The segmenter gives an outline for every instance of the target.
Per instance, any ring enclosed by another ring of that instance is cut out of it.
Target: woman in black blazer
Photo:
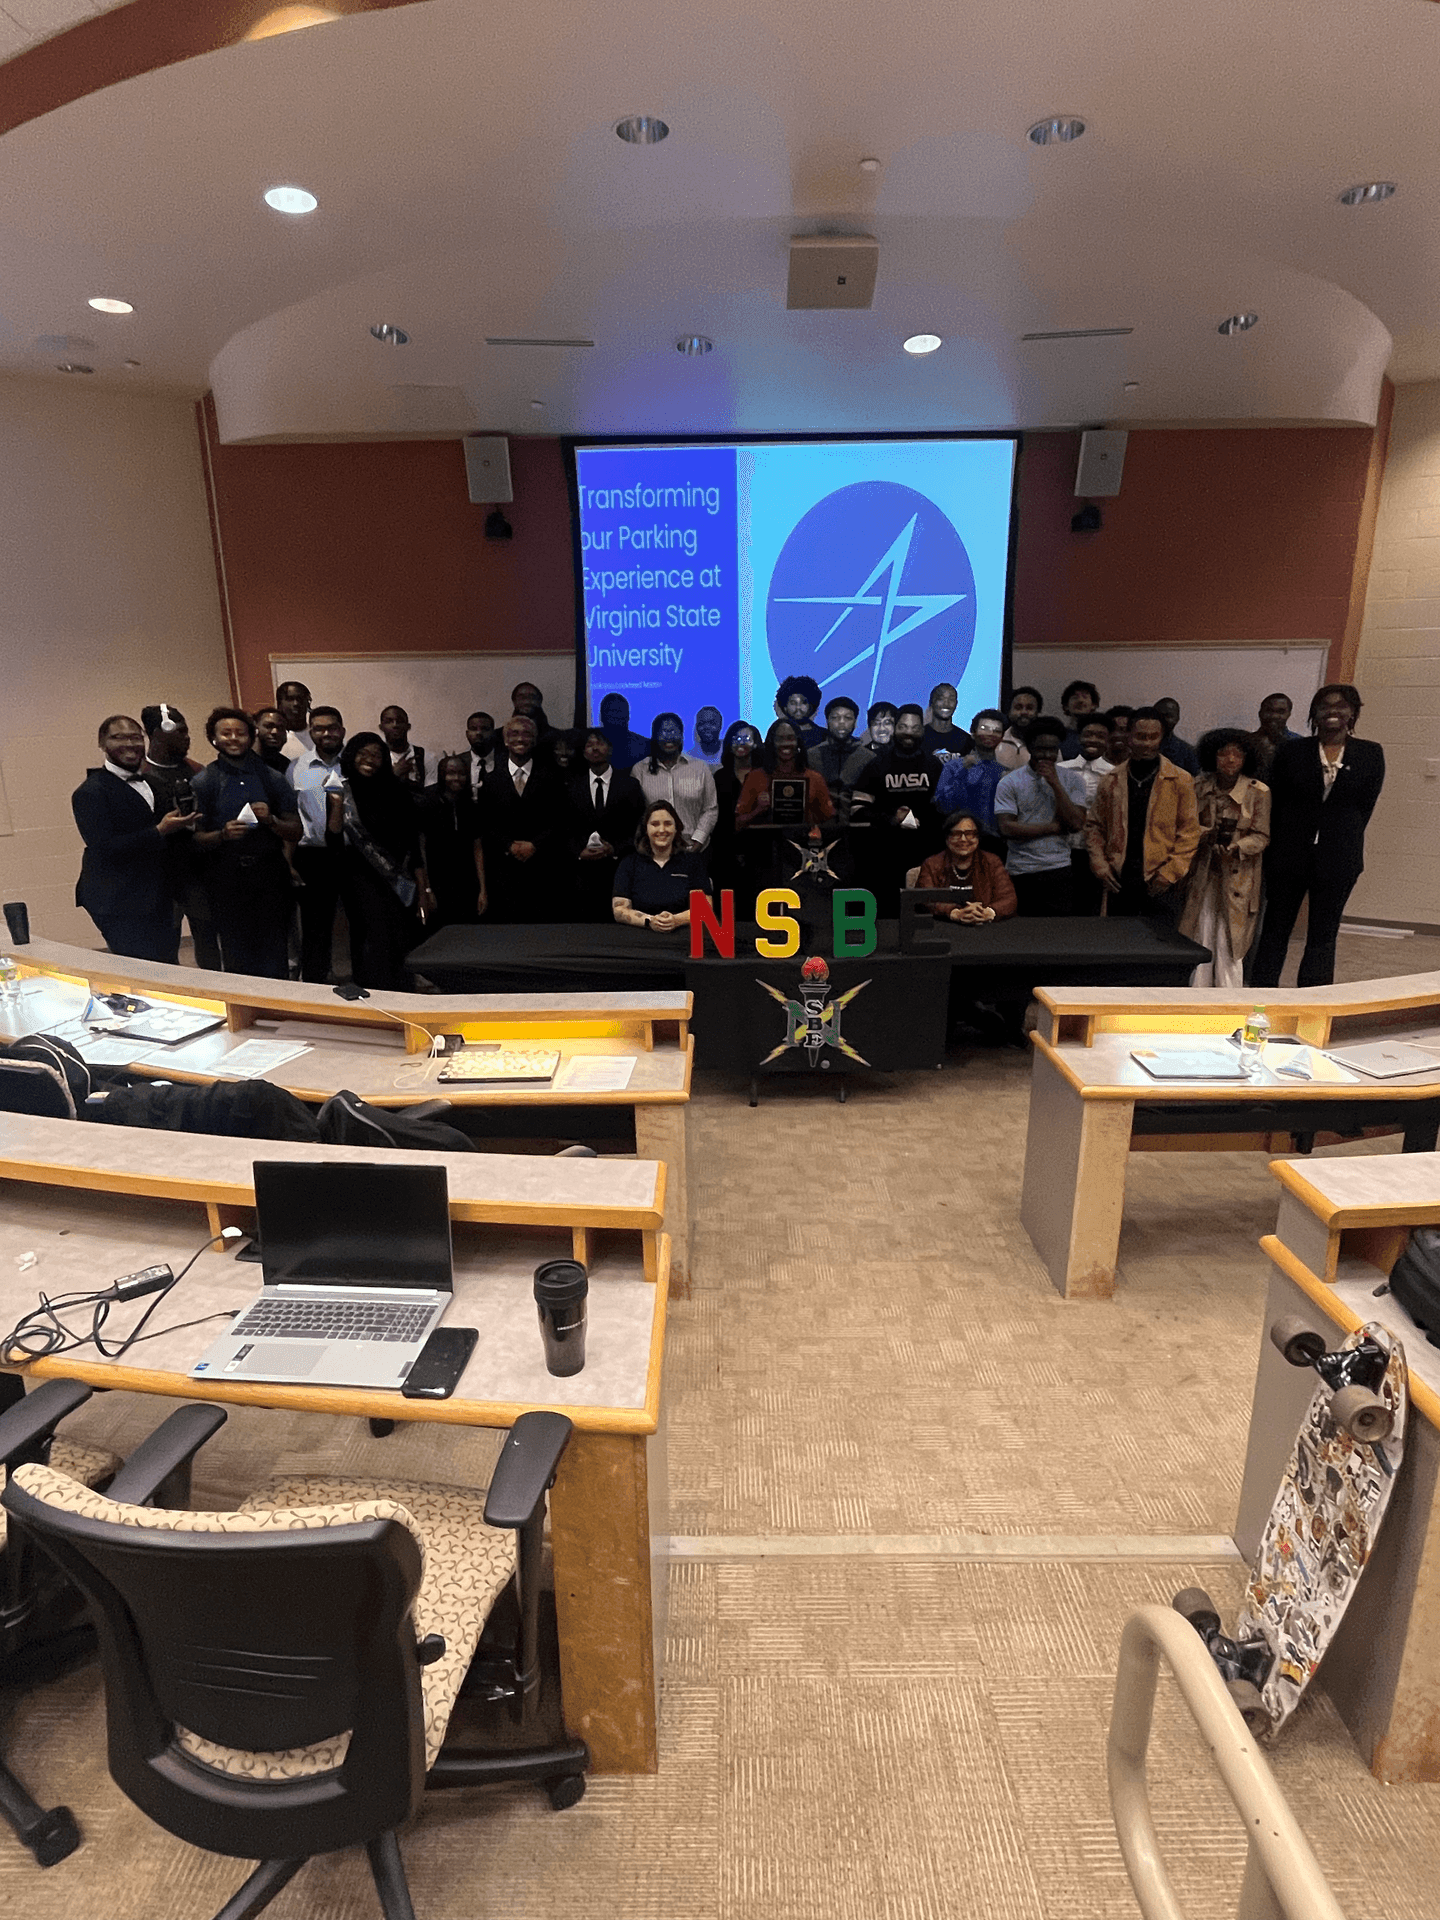
[[[1310,706],[1311,738],[1285,741],[1276,750],[1268,776],[1272,797],[1270,844],[1265,856],[1267,900],[1263,927],[1256,949],[1251,981],[1255,988],[1278,985],[1289,939],[1302,902],[1309,895],[1307,935],[1297,983],[1301,988],[1333,982],[1336,938],[1346,902],[1363,869],[1365,830],[1383,786],[1386,765],[1380,744],[1353,737],[1362,702],[1354,686],[1331,684],[1317,692]]]

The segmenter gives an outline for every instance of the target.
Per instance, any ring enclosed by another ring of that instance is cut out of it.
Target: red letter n
[[[735,908],[733,891],[726,889],[721,894],[721,918],[717,921],[707,895],[698,889],[690,893],[690,958],[697,959],[703,957],[705,936],[708,931],[719,956],[733,959],[735,951]]]

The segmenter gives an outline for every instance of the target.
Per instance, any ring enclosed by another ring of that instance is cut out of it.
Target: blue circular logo
[[[765,607],[768,650],[777,680],[800,672],[814,676],[826,697],[843,692],[859,700],[862,711],[877,699],[923,701],[932,686],[942,680],[959,685],[972,650],[976,618],[975,578],[963,540],[945,513],[923,493],[892,481],[869,481],[841,488],[818,501],[793,528],[776,562]]]

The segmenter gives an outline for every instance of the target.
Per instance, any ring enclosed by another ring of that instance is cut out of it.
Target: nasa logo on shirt
[[[766,636],[776,676],[813,675],[826,696],[842,689],[865,707],[878,698],[904,699],[940,680],[961,681],[973,645],[976,617],[975,582],[967,548],[948,516],[923,493],[892,481],[869,481],[839,489],[818,501],[793,528],[773,569],[766,601]]]

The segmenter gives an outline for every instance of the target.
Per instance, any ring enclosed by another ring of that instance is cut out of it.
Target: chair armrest
[[[194,1454],[229,1418],[225,1408],[207,1403],[197,1403],[179,1409],[132,1452],[108,1489],[108,1497],[120,1503],[136,1505],[156,1504],[178,1506],[188,1499],[189,1467]],[[163,1491],[173,1496],[165,1501],[157,1498]]]
[[[451,1111],[454,1103],[446,1098],[435,1098],[404,1109],[405,1118],[412,1120],[434,1120]]]
[[[43,1445],[60,1421],[92,1397],[93,1389],[77,1380],[57,1379],[43,1382],[0,1416],[0,1463],[6,1468],[41,1460]]]
[[[543,1504],[545,1493],[554,1480],[558,1465],[573,1428],[570,1419],[557,1413],[538,1411],[521,1415],[510,1430],[492,1476],[484,1510],[485,1523],[495,1528],[516,1529],[529,1523]]]

